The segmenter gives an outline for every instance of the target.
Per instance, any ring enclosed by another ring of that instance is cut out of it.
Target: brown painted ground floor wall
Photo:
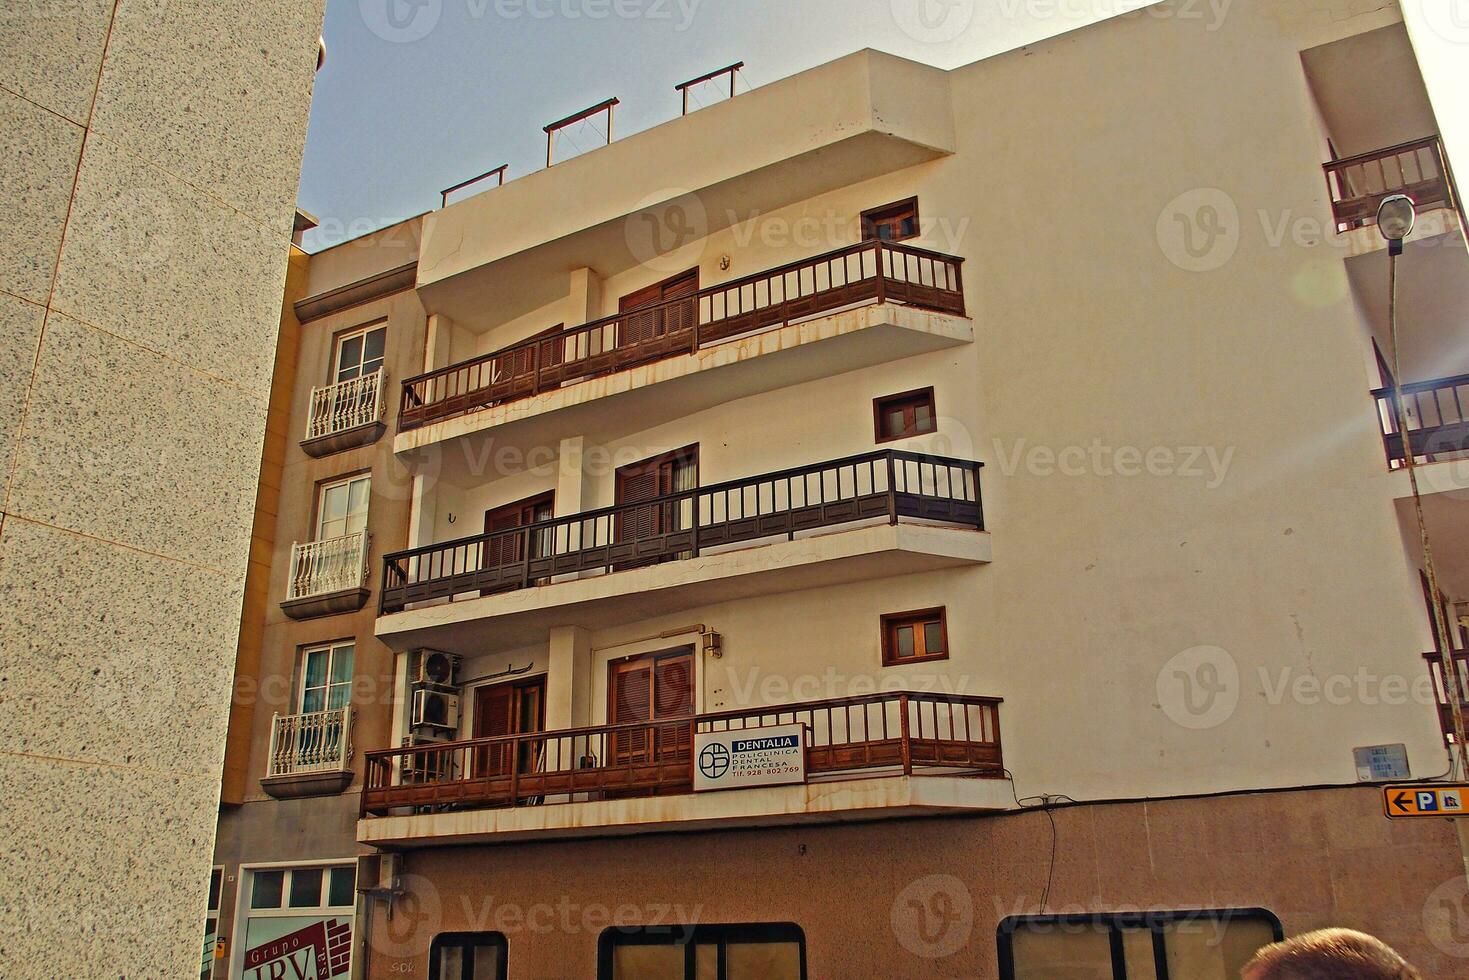
[[[595,978],[598,935],[611,923],[697,922],[710,923],[795,922],[805,931],[809,977],[997,977],[996,927],[1008,915],[1038,913],[1047,888],[1053,833],[1046,813],[1029,812],[976,818],[940,818],[799,829],[775,829],[423,850],[407,854],[403,896],[390,923],[377,904],[367,941],[372,978],[427,978],[429,941],[439,932],[491,930],[507,934],[510,978]],[[1385,938],[1431,977],[1469,977],[1469,915],[1457,838],[1449,821],[1390,822],[1382,815],[1379,790],[1363,787],[1138,803],[1087,805],[1055,810],[1055,861],[1045,908],[1049,913],[1264,906],[1280,918],[1287,935],[1329,925],[1357,927]],[[921,922],[915,908],[931,910]]]

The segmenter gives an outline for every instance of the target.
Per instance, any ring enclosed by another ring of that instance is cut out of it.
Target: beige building
[[[1373,218],[1383,196],[1406,190],[1419,206],[1399,275],[1400,373],[1459,664],[1469,655],[1469,490],[1463,222],[1415,32],[1394,6],[1238,0],[1217,16],[1169,3],[951,71],[865,50],[569,159],[303,262],[283,327],[278,506],[258,526],[259,646],[241,640],[241,680],[260,679],[251,705],[238,703],[218,848],[220,976],[265,980],[277,965],[318,950],[332,977],[1233,976],[1255,948],[1281,934],[1340,924],[1377,932],[1435,977],[1465,973],[1463,862],[1449,821],[1389,821],[1379,783],[1446,773],[1445,711],[1398,426],[1391,423],[1386,250]]]
[[[229,5],[199,2],[7,2],[0,4],[0,389],[0,452],[4,489],[0,528],[0,975],[16,977],[190,977],[197,963],[235,648],[280,297],[322,18],[323,1]]]

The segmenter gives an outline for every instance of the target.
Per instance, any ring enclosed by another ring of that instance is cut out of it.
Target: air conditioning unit
[[[428,727],[438,729],[452,730],[458,728],[460,699],[457,694],[424,688],[413,691],[412,716],[411,723],[412,727]]]
[[[417,655],[417,667],[415,682],[421,685],[428,685],[445,688],[454,686],[456,680],[459,658],[439,651],[423,650]]]

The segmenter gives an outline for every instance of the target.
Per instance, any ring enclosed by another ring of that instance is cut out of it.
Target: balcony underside
[[[968,528],[887,522],[699,556],[695,558],[392,613],[377,619],[376,635],[397,651],[428,647],[464,656],[514,649],[535,642],[554,626],[576,625],[598,629],[713,603],[946,568],[983,564],[990,560],[990,535]]]
[[[303,451],[312,458],[319,458],[345,450],[371,444],[377,441],[386,432],[386,425],[381,420],[306,440],[299,443]]]
[[[364,819],[358,822],[358,842],[379,846],[404,847],[494,843],[531,839],[546,840],[598,836],[622,836],[656,832],[690,832],[716,829],[832,823],[947,814],[995,812],[1013,805],[1008,782],[998,779],[956,775],[898,775],[852,778],[786,786],[628,799],[573,802],[511,808],[468,810]]]
[[[354,772],[348,769],[298,773],[286,775],[263,777],[260,782],[262,790],[275,799],[291,799],[339,794],[351,784]]]
[[[595,440],[609,438],[621,431],[639,431],[740,398],[973,342],[973,320],[890,303],[846,310],[716,344],[697,351],[584,381],[507,404],[489,407],[396,435],[394,451],[404,453],[461,436],[493,429],[498,445],[529,446],[554,443],[561,434],[578,431]]]
[[[284,613],[293,620],[300,620],[360,610],[365,606],[370,592],[365,586],[295,599],[282,601],[280,605]]]

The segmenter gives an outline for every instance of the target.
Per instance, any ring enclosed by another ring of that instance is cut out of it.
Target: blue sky
[[[316,82],[299,202],[323,222],[305,241],[312,251],[439,205],[439,190],[505,162],[511,179],[545,166],[545,124],[613,96],[619,97],[615,136],[625,136],[678,116],[681,106],[674,84],[743,59],[743,91],[868,46],[943,67],[954,67],[1139,6],[1146,0],[328,0],[324,31],[329,57]],[[583,147],[595,142],[593,133],[572,133]]]

